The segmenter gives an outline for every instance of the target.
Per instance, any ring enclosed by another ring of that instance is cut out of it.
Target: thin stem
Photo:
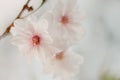
[[[46,1],[47,0],[43,0],[40,6],[42,6]]]
[[[0,40],[5,37],[9,35],[10,33],[11,28],[14,26],[14,20],[7,28],[4,33],[0,36]],[[25,5],[24,5],[22,9],[18,15],[15,19],[15,20],[20,18],[25,9],[29,10],[28,9],[28,4],[29,4],[31,0],[28,0]]]
[[[29,8],[28,4],[29,4],[31,0],[28,0],[25,5],[24,5],[22,9],[18,15],[14,20],[7,28],[4,33],[0,36],[0,40],[9,35],[10,33],[11,28],[14,27],[14,21],[17,19],[21,18],[22,15],[25,10],[32,11],[33,9],[33,7],[31,5]],[[35,10],[30,14],[26,16],[24,16],[26,17],[32,14],[38,10],[46,1],[47,0],[43,0],[42,4]],[[24,17],[23,17],[23,18],[24,18]]]
[[[35,10],[31,13],[25,16],[24,17],[24,18],[30,16],[30,15],[35,13],[40,7],[41,9],[41,6],[48,0],[43,0],[40,6]]]
[[[29,4],[31,0],[28,0],[27,2],[23,7],[21,11],[16,18],[16,19],[20,18],[25,9],[28,9],[28,4]]]

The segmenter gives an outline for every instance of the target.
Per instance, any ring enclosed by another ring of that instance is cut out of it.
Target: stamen
[[[32,37],[32,42],[34,46],[35,46],[40,44],[40,37],[37,35],[36,35]]]
[[[68,16],[62,16],[60,22],[65,25],[69,23],[69,19]]]
[[[58,60],[62,60],[64,56],[63,53],[64,52],[59,52],[61,53],[56,54],[56,59]]]

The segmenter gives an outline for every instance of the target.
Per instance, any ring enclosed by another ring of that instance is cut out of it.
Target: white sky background
[[[84,21],[84,27],[86,34],[84,38],[81,42],[82,43],[78,44],[75,48],[75,51],[84,56],[85,60],[84,64],[81,67],[81,72],[79,75],[79,80],[98,80],[99,75],[103,72],[104,69],[109,71],[117,76],[120,76],[120,30],[120,1],[118,0],[78,0],[79,2],[80,7],[85,11],[86,17],[87,18],[85,22]],[[10,44],[10,38],[12,37],[8,37],[0,41],[0,80],[53,80],[48,77],[49,76],[46,77],[45,75],[41,74],[41,67],[38,61],[36,60],[31,61],[31,64],[27,63],[27,60],[22,55],[18,54],[17,48]],[[0,35],[3,33],[6,28],[14,19],[17,16],[25,2],[27,1],[25,0],[0,0]],[[34,4],[35,8],[38,6],[39,6],[40,0],[32,0],[31,4]]]

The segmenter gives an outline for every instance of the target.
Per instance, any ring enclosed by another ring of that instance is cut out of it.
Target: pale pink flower
[[[52,40],[48,32],[47,33],[48,24],[46,20],[41,20],[37,22],[32,21],[29,19],[30,20],[26,19],[18,19],[20,20],[16,20],[14,23],[14,27],[11,30],[11,32],[13,36],[12,44],[16,45],[19,49],[21,53],[26,54],[31,56],[32,55],[40,55],[40,58],[44,53],[48,53],[51,48]]]
[[[49,74],[53,74],[56,78],[60,77],[58,78],[64,78],[62,80],[64,79],[67,80],[67,79],[70,80],[69,78],[73,77],[79,73],[80,69],[80,64],[84,63],[83,62],[83,60],[82,56],[78,55],[80,54],[75,53],[71,50],[69,49],[70,50],[60,52],[55,55],[54,56],[51,60],[49,60],[45,67],[45,72]]]
[[[62,49],[66,49],[72,45],[76,43],[80,42],[81,38],[83,35],[82,22],[82,14],[79,10],[77,6],[76,7],[77,0],[57,0],[58,2],[54,7],[51,12],[52,14],[53,15],[47,14],[47,19],[49,23],[52,26],[49,26],[49,30],[51,35],[54,40],[54,44],[57,48]]]

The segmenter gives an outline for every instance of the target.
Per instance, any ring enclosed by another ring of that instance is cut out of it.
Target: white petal
[[[54,17],[57,21],[64,13],[65,7],[64,9],[65,6],[61,0],[59,0],[54,9],[53,10]]]
[[[32,48],[33,47],[28,45],[28,44],[23,44],[18,46],[20,53],[21,53],[25,55],[31,55]]]
[[[54,16],[50,10],[49,12],[48,12],[45,14],[44,14],[43,18],[47,20],[49,27],[48,25],[48,30],[50,26],[51,27],[53,23],[54,17]]]
[[[64,40],[64,37],[66,37],[65,32],[66,32],[64,28],[59,28],[62,26],[56,26],[58,25],[54,26],[56,25],[52,26],[51,26],[50,30],[51,28],[50,34],[52,37],[54,42],[53,43],[54,46],[58,48],[63,50],[64,49],[65,49],[67,45],[66,45],[63,43],[67,41]]]
[[[76,74],[79,70],[80,64],[83,63],[83,58],[79,55],[70,50],[65,52],[64,53],[64,59],[62,63],[61,61],[61,65],[64,69],[65,67],[65,69],[68,73],[68,74],[72,73],[70,74]]]
[[[48,34],[42,34],[41,37],[42,37],[41,40],[41,45],[48,45],[52,44],[53,40]]]
[[[82,27],[80,26],[71,26],[73,27],[69,28],[68,32],[69,30],[69,34],[68,35],[67,33],[68,37],[69,40],[67,41],[71,41],[72,44],[75,43],[81,42],[80,41],[84,35],[84,31]]]
[[[71,12],[75,7],[77,3],[77,0],[63,0],[66,1],[65,4],[65,9],[66,13],[71,13]]]
[[[17,26],[24,29],[27,27],[31,26],[30,22],[26,19],[18,19],[14,21],[14,26]]]
[[[50,73],[56,75],[56,76],[67,77],[71,77],[76,75],[77,74],[78,74],[80,68],[80,64],[84,63],[83,62],[83,58],[79,55],[69,50],[69,51],[64,52],[64,56],[63,60],[59,61],[55,60],[52,60],[50,65],[46,65],[46,69],[47,67],[46,72],[48,69],[48,74],[49,72],[50,70]]]
[[[12,44],[16,45],[17,46],[27,44],[31,43],[30,42],[30,40],[28,38],[19,36],[14,36],[16,37],[12,39]]]
[[[28,28],[32,27],[32,26],[29,21],[25,19],[26,20],[22,19],[19,19],[14,22],[14,26],[11,30],[12,35],[16,35],[22,33],[22,32],[26,32],[26,29],[28,32]]]
[[[84,19],[85,19],[85,13],[82,13],[84,12],[77,10],[73,10],[75,11],[72,11],[69,15],[71,19],[70,20],[71,25],[72,24],[81,25],[82,24]]]
[[[13,26],[10,31],[10,33],[14,36],[15,36],[19,33],[18,32]]]
[[[41,30],[47,30],[48,28],[48,24],[47,20],[43,19],[39,20],[37,23],[39,24],[38,29]]]

